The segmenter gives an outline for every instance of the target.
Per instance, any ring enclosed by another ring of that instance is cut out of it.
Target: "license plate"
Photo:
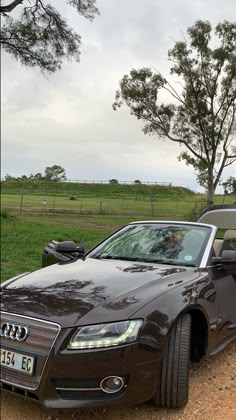
[[[1,356],[0,363],[2,367],[6,367],[15,370],[31,375],[33,374],[34,362],[34,357],[30,357],[30,356],[14,352],[4,349],[1,348]]]

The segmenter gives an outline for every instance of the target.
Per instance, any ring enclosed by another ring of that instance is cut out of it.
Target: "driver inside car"
[[[159,256],[161,256],[165,258],[178,258],[179,253],[182,251],[183,247],[183,236],[182,236],[180,231],[175,230],[173,231],[169,231],[164,235],[163,239],[159,241],[157,245],[152,248],[152,253],[156,253]]]

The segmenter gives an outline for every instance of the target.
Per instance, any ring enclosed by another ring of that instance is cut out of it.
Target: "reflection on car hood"
[[[153,299],[185,282],[198,277],[198,269],[189,267],[181,267],[159,264],[143,263],[115,260],[99,260],[90,258],[73,262],[53,265],[25,275],[6,284],[2,289],[1,310],[58,322],[64,327],[68,327],[89,322],[102,322],[120,319],[127,319],[140,308]]]

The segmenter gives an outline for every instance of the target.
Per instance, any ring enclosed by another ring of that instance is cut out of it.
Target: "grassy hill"
[[[194,196],[194,193],[189,189],[182,187],[178,187],[154,185],[134,184],[129,185],[127,184],[107,184],[66,182],[24,181],[19,180],[17,181],[1,181],[1,188],[2,194],[30,194],[49,195],[74,196],[77,198],[97,198],[95,197],[104,198],[122,198],[143,199],[152,197],[153,199],[160,198],[165,198],[169,199],[177,196],[183,198],[189,198]]]
[[[188,188],[157,185],[135,184],[109,184],[66,182],[24,181],[18,181],[3,181],[1,191],[1,208],[10,210],[21,215],[24,213],[53,213],[86,215],[90,214],[97,215],[122,215],[152,217],[175,219],[184,220],[186,217],[195,220],[196,214],[203,208],[207,206],[205,194],[196,194]],[[215,197],[215,204],[229,204],[235,202],[235,196],[228,194],[227,196],[219,195]]]

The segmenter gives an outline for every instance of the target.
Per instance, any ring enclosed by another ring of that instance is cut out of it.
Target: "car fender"
[[[181,316],[186,313],[190,313],[191,316],[194,317],[194,329],[196,325],[197,319],[199,319],[201,323],[201,331],[204,329],[205,336],[201,339],[204,341],[201,344],[203,353],[207,352],[208,344],[212,342],[211,335],[215,330],[215,324],[210,325],[213,319],[216,323],[216,314],[213,314],[214,310],[214,303],[212,304],[211,311],[212,309],[211,318],[205,301],[199,302],[202,298],[196,297],[194,302],[186,301],[182,288],[176,288],[170,292],[160,296],[152,301],[139,311],[137,311],[131,318],[144,318],[144,323],[139,340],[142,344],[151,347],[157,351],[162,352],[166,342],[167,338],[173,327]]]

